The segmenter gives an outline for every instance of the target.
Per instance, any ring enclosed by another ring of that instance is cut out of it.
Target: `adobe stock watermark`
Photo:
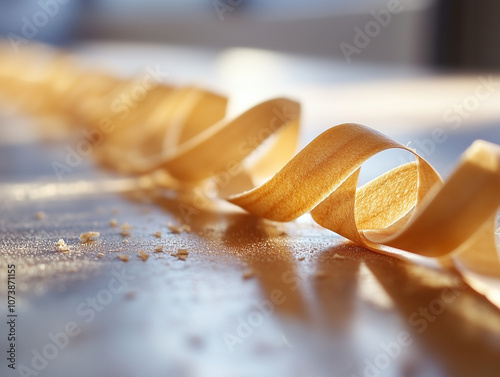
[[[397,359],[403,354],[404,348],[410,347],[414,341],[411,336],[407,331],[400,331],[395,340],[385,343],[383,342],[379,344],[381,351],[374,356],[372,360],[366,359],[363,360],[364,366],[362,377],[377,377],[381,376],[383,371],[389,368],[393,360]],[[355,374],[351,374],[350,377],[360,377]]]
[[[35,12],[29,17],[25,16],[21,18],[21,22],[20,35],[10,31],[7,36],[12,49],[18,54],[21,45],[27,44],[38,35],[39,31],[45,27],[49,22],[52,19],[57,16],[60,11],[62,5],[68,4],[71,0],[39,0],[37,3],[39,7],[39,10]]]
[[[160,84],[167,73],[162,71],[160,66],[156,65],[154,69],[148,65],[146,68],[146,74],[141,78],[137,80],[137,83],[127,90],[119,93],[114,99],[110,108],[110,116],[101,118],[98,123],[98,127],[88,130],[81,130],[82,139],[76,143],[75,149],[68,144],[65,148],[66,153],[63,161],[52,161],[51,166],[59,181],[63,181],[65,175],[71,173],[83,162],[84,158],[90,156],[93,152],[94,148],[102,144],[105,136],[115,131],[117,121],[124,121],[129,115],[146,97],[149,92]]]
[[[374,38],[378,37],[383,30],[392,22],[393,16],[401,13],[404,9],[403,5],[401,0],[389,0],[385,9],[378,11],[372,9],[369,14],[374,18],[366,23],[363,28],[357,27],[359,26],[354,27],[354,33],[353,43],[351,44],[344,41],[339,44],[341,50],[344,57],[348,63],[351,63],[353,54],[359,55],[363,50],[369,46]]]
[[[128,286],[130,281],[137,277],[127,273],[124,267],[120,265],[116,269],[112,271],[113,278],[109,280],[107,287],[100,290],[92,297],[88,297],[76,307],[75,313],[78,316],[78,320],[68,321],[59,331],[47,333],[48,341],[40,348],[33,348],[31,351],[32,357],[29,365],[20,364],[17,369],[20,376],[25,377],[38,376],[41,372],[45,370],[51,361],[57,358],[60,353],[70,344],[71,339],[79,335],[82,331],[85,325],[90,323],[95,320],[97,313],[102,312],[113,300],[116,295],[122,293]]]
[[[192,216],[196,216],[203,210],[209,207],[212,200],[218,196],[218,192],[228,187],[232,179],[238,175],[243,171],[243,166],[241,162],[237,160],[229,160],[225,165],[224,169],[220,171],[212,173],[210,179],[204,185],[196,187],[193,192],[193,196],[190,203],[179,203],[178,208],[185,224],[189,224]],[[242,155],[248,155],[253,152],[258,152],[258,148],[262,148],[264,141],[277,131],[283,123],[285,124],[297,118],[297,114],[290,111],[285,105],[282,109],[274,108],[272,111],[273,114],[267,127],[262,128],[256,135],[240,142],[236,147],[238,152]]]
[[[473,93],[465,97],[460,101],[455,103],[445,110],[443,114],[443,120],[447,123],[451,123],[451,129],[455,131],[463,127],[463,122],[469,118],[472,114],[480,109],[482,103],[492,98],[500,87],[500,81],[496,81],[491,73],[487,77],[483,76],[478,76],[478,83],[475,88]],[[450,134],[450,130],[440,127],[435,127],[431,132],[429,137],[420,139],[416,138],[408,143],[407,146],[413,145],[416,149],[418,153],[425,157],[431,156],[436,150],[438,145],[445,143],[449,138]],[[408,155],[408,159],[400,155],[401,162],[405,163],[413,161],[412,157]]]
[[[465,97],[462,101],[455,103],[443,113],[443,120],[447,123],[452,123],[452,128],[457,129],[461,127],[464,119],[467,119],[480,108],[482,102],[489,100],[500,87],[500,81],[495,81],[492,74],[489,74],[488,77],[480,76],[478,78],[478,83],[473,93]]]
[[[408,321],[411,326],[416,328],[417,333],[423,333],[428,328],[429,322],[433,322],[441,315],[445,312],[447,306],[455,302],[462,293],[462,291],[466,289],[466,285],[462,287],[454,288],[445,288],[440,292],[440,297],[432,300],[427,307],[421,307],[410,315]]]
[[[242,4],[244,0],[212,0],[212,4],[221,22],[224,21],[224,15],[228,12],[232,13],[236,8]]]
[[[379,377],[383,376],[383,372],[389,368],[393,361],[403,355],[405,348],[409,347],[414,343],[414,339],[408,331],[400,331],[394,339],[386,343],[383,342],[379,344],[381,351],[376,354],[371,360],[366,358],[363,361],[364,367],[362,377]],[[420,334],[427,330],[429,322],[434,322],[441,315],[445,312],[447,306],[455,302],[462,292],[466,287],[465,286],[458,288],[451,288],[447,287],[441,290],[439,298],[434,299],[425,307],[421,306],[407,318],[409,325],[415,328],[416,332]],[[351,373],[350,377],[360,377],[359,375]]]
[[[226,346],[230,353],[234,353],[237,345],[241,345],[253,335],[258,328],[264,324],[265,320],[273,315],[277,306],[284,304],[288,298],[282,289],[275,288],[269,294],[269,299],[265,299],[260,301],[255,301],[253,304],[254,309],[245,316],[239,316],[237,319],[238,323],[233,332],[228,331],[224,332],[222,336]],[[282,273],[280,277],[282,282],[286,285],[285,291],[290,292],[294,292],[298,290],[302,281],[308,277],[306,273],[293,270],[287,270]]]
[[[421,156],[426,158],[433,154],[436,150],[438,145],[445,143],[448,139],[449,136],[445,129],[440,127],[432,129],[430,137],[421,139],[417,138],[407,143],[407,147],[416,147],[415,149]],[[399,157],[401,163],[403,164],[414,161],[414,157],[410,155],[406,157],[401,155]]]

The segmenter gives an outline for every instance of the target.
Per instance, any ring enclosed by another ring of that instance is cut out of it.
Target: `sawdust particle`
[[[148,260],[149,256],[144,250],[140,250],[138,254],[139,254],[138,257],[142,259],[142,261],[146,262]]]
[[[127,255],[126,255],[121,254],[117,255],[117,258],[124,262],[128,262],[129,260],[129,256]]]
[[[70,250],[69,246],[65,243],[64,239],[59,239],[58,243],[57,244],[57,248],[59,252],[63,252],[64,253],[70,252]]]
[[[79,237],[79,238],[81,241],[81,243],[85,243],[89,241],[99,237],[101,233],[93,231],[87,231],[89,232],[81,233]]]

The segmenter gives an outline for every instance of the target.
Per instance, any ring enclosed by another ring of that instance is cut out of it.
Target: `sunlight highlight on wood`
[[[82,69],[69,55],[42,47],[25,48],[17,55],[11,53],[8,46],[0,46],[0,92],[24,111],[39,117],[64,117],[65,124],[82,126],[94,138],[95,156],[102,164],[123,173],[144,174],[163,169],[178,187],[193,187],[207,180],[224,177],[223,183],[218,182],[219,196],[255,215],[277,221],[291,221],[309,212],[317,223],[370,250],[389,255],[402,256],[401,251],[434,258],[453,258],[472,272],[500,279],[500,265],[495,240],[496,216],[500,202],[500,146],[477,140],[463,155],[454,173],[444,183],[434,168],[413,150],[368,127],[350,123],[338,125],[324,132],[294,156],[298,138],[300,105],[291,99],[277,98],[260,103],[234,119],[225,119],[227,98],[196,87],[174,87],[142,77],[135,79],[117,78],[99,71]],[[397,167],[360,188],[356,187],[362,163],[378,153],[391,148],[403,149],[415,155],[415,162]],[[138,96],[132,107],[120,107],[120,99],[124,94]]]

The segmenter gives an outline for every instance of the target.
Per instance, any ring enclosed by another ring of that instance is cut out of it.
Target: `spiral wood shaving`
[[[163,169],[181,185],[192,185],[220,175],[232,178],[219,187],[221,197],[255,215],[278,221],[289,221],[309,212],[317,223],[372,251],[399,256],[408,252],[428,257],[446,258],[452,256],[471,271],[500,279],[500,267],[495,241],[495,220],[500,201],[500,146],[477,140],[463,155],[454,173],[444,183],[431,165],[414,151],[367,127],[357,124],[342,124],[331,128],[320,135],[293,157],[297,142],[300,110],[298,102],[284,98],[277,98],[259,104],[232,120],[224,120],[227,98],[196,87],[174,87],[143,77],[136,79],[120,79],[106,73],[79,67],[69,55],[42,47],[26,48],[16,56],[4,45],[0,65],[1,91],[21,106],[24,111],[40,116],[65,115],[67,124],[78,124],[90,132],[100,130],[105,139],[96,142],[95,155],[103,164],[122,172],[141,174]],[[414,154],[417,160],[396,168],[361,187],[356,187],[361,165],[373,155],[390,148],[404,149]],[[126,111],[119,108],[120,95],[135,92],[139,99]],[[268,139],[273,143],[258,154],[252,153]],[[257,188],[248,184],[270,177]]]

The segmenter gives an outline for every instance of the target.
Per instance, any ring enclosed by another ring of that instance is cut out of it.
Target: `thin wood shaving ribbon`
[[[463,155],[454,173],[444,183],[434,169],[414,151],[369,128],[356,124],[342,124],[328,130],[320,135],[290,160],[297,145],[300,107],[297,102],[284,98],[273,99],[259,104],[232,120],[224,120],[227,98],[195,87],[176,88],[159,84],[148,90],[144,97],[125,112],[116,111],[116,101],[125,93],[133,92],[139,81],[118,79],[102,73],[81,71],[65,54],[57,54],[41,64],[32,65],[28,73],[26,63],[41,53],[36,48],[18,56],[5,52],[0,69],[1,90],[22,104],[25,110],[44,115],[62,114],[89,130],[112,129],[99,144],[96,155],[100,161],[119,171],[144,174],[162,168],[183,185],[196,183],[224,173],[233,178],[221,188],[221,197],[255,215],[277,221],[289,221],[309,212],[317,223],[372,251],[393,255],[402,255],[401,250],[423,256],[440,258],[452,256],[469,270],[484,276],[500,278],[500,266],[495,240],[496,213],[500,204],[500,146],[477,140]],[[356,188],[361,165],[372,156],[389,148],[404,149],[414,154],[417,161],[397,167],[360,188]],[[272,135],[277,135],[263,152],[261,146]],[[252,187],[250,182],[260,181],[274,175],[260,186]]]

